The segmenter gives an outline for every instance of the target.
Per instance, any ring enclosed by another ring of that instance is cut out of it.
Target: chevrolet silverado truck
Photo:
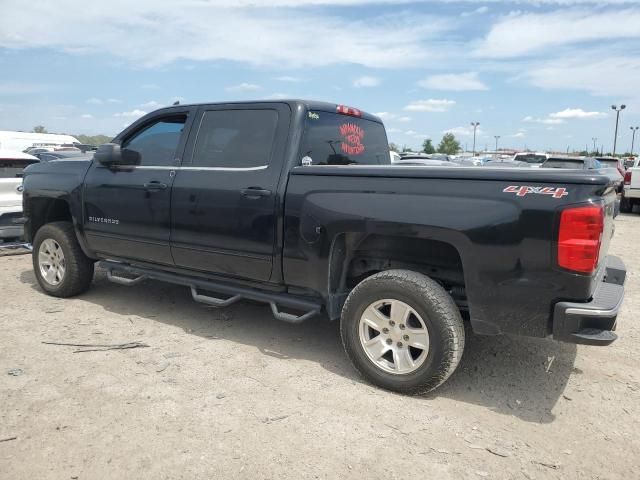
[[[148,114],[125,129],[109,144],[101,146],[91,160],[56,160],[29,167],[24,178],[25,233],[33,245],[33,266],[38,283],[47,294],[58,297],[75,296],[89,289],[97,261],[110,280],[128,286],[150,278],[189,287],[195,300],[221,308],[243,299],[267,303],[276,319],[297,324],[315,316],[340,321],[341,338],[348,357],[365,378],[380,387],[406,393],[426,392],[437,387],[451,375],[461,359],[465,343],[465,320],[476,334],[545,337],[585,345],[608,345],[616,339],[616,320],[623,296],[626,268],[618,258],[606,255],[614,229],[615,179],[605,171],[405,166],[390,166],[387,136],[380,118],[347,106],[307,101],[275,101],[171,106]]]
[[[640,159],[637,158],[631,161],[628,168],[625,172],[623,189],[620,204],[620,210],[624,213],[631,213],[635,205],[640,204]]]

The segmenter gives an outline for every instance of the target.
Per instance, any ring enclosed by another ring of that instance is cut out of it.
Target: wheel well
[[[37,231],[45,224],[57,221],[72,221],[72,216],[69,205],[65,200],[45,198],[32,198],[29,203],[29,226],[27,234],[27,240],[32,241]]]
[[[404,269],[422,273],[437,281],[450,293],[463,312],[468,310],[462,261],[458,250],[451,244],[437,240],[376,234],[372,235],[347,233],[340,236],[334,241],[329,273],[330,293],[339,302],[346,297],[346,294],[365,278],[381,271],[393,269]]]

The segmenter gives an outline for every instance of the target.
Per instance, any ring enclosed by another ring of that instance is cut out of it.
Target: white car
[[[0,150],[0,243],[10,240],[19,239],[23,234],[22,195],[22,173],[25,167],[39,161],[36,157],[25,153],[13,151]]]
[[[624,186],[620,206],[620,211],[624,213],[629,213],[633,210],[633,206],[640,203],[640,158],[636,158],[626,171],[624,177]]]
[[[514,155],[512,160],[515,161],[529,163],[531,167],[536,168],[540,167],[544,162],[550,158],[549,154],[541,152],[519,152]]]

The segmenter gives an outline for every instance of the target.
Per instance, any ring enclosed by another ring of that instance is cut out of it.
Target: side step
[[[134,285],[146,279],[160,280],[169,283],[187,286],[191,289],[192,296],[195,301],[216,307],[225,307],[244,299],[252,300],[269,304],[274,317],[279,320],[294,324],[303,322],[316,315],[321,311],[321,305],[313,300],[282,293],[272,293],[244,287],[154,270],[111,261],[101,261],[98,265],[107,270],[107,278],[112,282],[127,286]],[[228,298],[220,298],[199,293],[199,290],[218,293]],[[278,307],[306,312],[300,315],[283,312]]]

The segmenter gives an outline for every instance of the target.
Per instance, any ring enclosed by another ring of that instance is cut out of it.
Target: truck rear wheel
[[[53,222],[45,225],[38,230],[34,238],[32,256],[34,272],[41,288],[48,294],[52,296],[65,298],[77,295],[87,290],[91,283],[94,271],[94,262],[85,255],[77,241],[73,225],[69,222]]]
[[[412,394],[426,393],[440,386],[455,370],[462,356],[465,341],[463,321],[453,299],[437,282],[422,274],[406,270],[389,270],[374,275],[364,280],[354,288],[346,300],[341,317],[341,334],[344,347],[350,359],[358,371],[370,382],[383,388],[403,393]]]

